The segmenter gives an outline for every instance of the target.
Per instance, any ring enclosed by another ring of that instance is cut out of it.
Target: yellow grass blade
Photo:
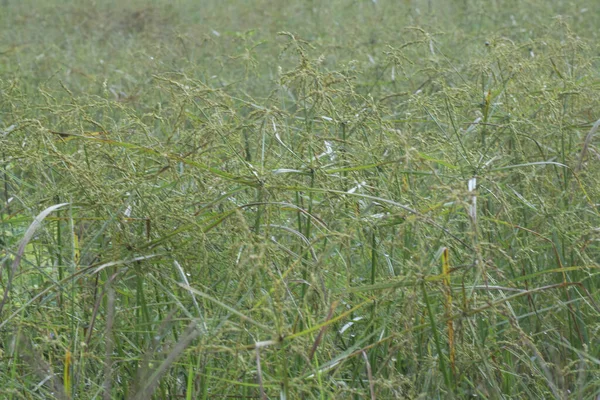
[[[443,283],[445,294],[445,308],[447,321],[448,333],[449,355],[450,362],[452,371],[455,375],[455,357],[454,334],[453,320],[451,319],[452,311],[452,295],[451,291],[449,253],[448,248],[444,248],[442,252],[442,267]]]

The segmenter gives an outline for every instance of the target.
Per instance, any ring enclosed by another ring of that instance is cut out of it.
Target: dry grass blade
[[[445,316],[447,319],[448,339],[449,353],[449,358],[453,374],[456,375],[456,363],[455,357],[456,353],[454,337],[454,323],[452,317],[452,292],[450,270],[449,252],[448,248],[443,248],[442,255],[442,273],[444,276],[443,283],[445,298],[444,306],[445,310]]]
[[[589,147],[592,141],[595,134],[600,127],[600,118],[594,124],[586,136],[583,145],[580,155],[579,160],[576,170],[579,171],[583,168],[583,164]]]
[[[367,373],[367,377],[369,385],[370,399],[372,400],[376,400],[375,390],[372,372],[370,363],[367,355],[365,351],[363,349],[361,352],[364,360],[365,362]]]
[[[262,375],[262,371],[260,355],[260,347],[256,346],[255,350],[256,356],[257,378],[258,383],[260,396],[261,400],[264,400],[268,399],[264,389]]]
[[[21,357],[34,373],[37,378],[47,387],[54,399],[61,400],[66,400],[71,398],[67,396],[65,388],[63,384],[52,369],[51,365],[45,361],[43,355],[38,352],[27,336],[20,332],[14,338],[18,352]]]
[[[112,397],[113,369],[114,331],[113,333],[115,313],[115,291],[112,285],[112,279],[107,282],[106,296],[107,298],[106,310],[107,314],[106,318],[105,337],[105,349],[104,372],[103,395],[103,400],[110,400]],[[90,325],[90,332],[92,331],[92,327]]]
[[[325,332],[329,325],[324,325],[319,332],[311,349],[308,357],[309,361],[311,361],[320,343]],[[324,322],[327,323],[333,316],[335,310],[337,306],[337,302],[334,302],[330,307],[328,314]]]
[[[150,349],[145,356],[145,359],[138,371],[138,377],[133,384],[135,395],[131,396],[132,400],[143,400],[151,398],[156,389],[159,384],[159,381],[166,373],[173,364],[200,334],[196,322],[191,322],[181,336],[178,342],[174,345],[161,363],[155,368],[151,367],[150,359],[155,355],[155,349]]]

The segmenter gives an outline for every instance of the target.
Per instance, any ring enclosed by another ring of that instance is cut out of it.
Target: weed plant
[[[592,1],[386,1],[382,0],[282,1],[78,2],[4,0],[0,8],[0,154],[1,160],[0,397],[8,399],[162,399],[277,398],[281,399],[504,398],[592,399],[600,396],[599,201],[600,197],[598,4]]]

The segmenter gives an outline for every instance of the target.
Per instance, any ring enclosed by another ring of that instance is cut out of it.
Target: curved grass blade
[[[10,270],[7,285],[4,292],[2,301],[0,303],[0,314],[1,314],[4,306],[8,300],[8,296],[12,285],[12,280],[23,256],[27,245],[31,240],[36,232],[39,228],[46,217],[53,212],[69,204],[70,203],[60,203],[47,208],[35,217],[34,221],[30,224],[21,241]]]

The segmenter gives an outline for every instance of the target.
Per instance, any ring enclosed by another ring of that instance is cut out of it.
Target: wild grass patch
[[[111,3],[37,10],[9,0],[2,17],[5,40],[0,48],[0,104],[2,265],[0,284],[0,383],[9,398],[320,398],[593,398],[599,394],[598,291],[598,101],[597,17],[589,4],[519,2],[375,2],[286,3],[263,1],[251,6],[224,2],[118,5]]]

